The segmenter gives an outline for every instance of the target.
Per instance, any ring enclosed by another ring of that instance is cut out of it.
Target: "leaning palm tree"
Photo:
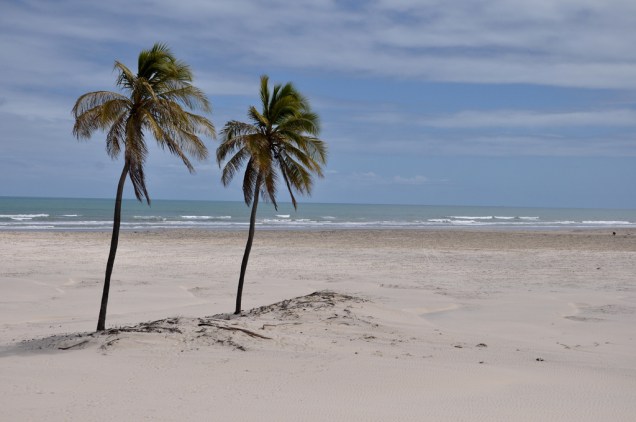
[[[277,183],[281,177],[290,195],[293,206],[297,209],[297,204],[294,191],[310,195],[313,183],[312,173],[323,176],[322,167],[326,162],[326,144],[318,138],[319,130],[319,117],[311,110],[308,100],[301,95],[291,83],[275,85],[270,93],[268,85],[268,76],[262,76],[260,81],[261,113],[252,105],[248,111],[250,123],[229,120],[222,132],[223,139],[216,152],[219,167],[229,157],[222,171],[222,183],[227,186],[240,169],[245,165],[242,187],[245,203],[252,206],[248,238],[241,266],[236,303],[235,314],[240,314],[243,287],[246,269],[253,241],[259,196],[269,199],[277,210],[276,193]]]
[[[162,148],[166,148],[181,159],[190,172],[195,172],[188,155],[198,159],[206,159],[208,151],[199,135],[215,136],[214,126],[209,120],[188,110],[210,111],[210,104],[202,91],[192,85],[192,72],[186,64],[176,59],[165,44],[155,44],[151,49],[141,51],[138,60],[138,70],[136,75],[122,63],[115,61],[114,67],[119,73],[116,83],[124,93],[105,91],[89,92],[79,97],[72,110],[75,120],[73,134],[79,139],[88,139],[96,131],[106,131],[106,149],[111,158],[117,158],[123,149],[124,163],[117,189],[110,251],[107,263],[97,331],[104,331],[111,276],[117,249],[121,216],[121,202],[125,179],[130,178],[136,197],[141,202],[144,198],[150,206],[150,199],[145,184],[144,165],[148,152],[144,132],[150,133]]]

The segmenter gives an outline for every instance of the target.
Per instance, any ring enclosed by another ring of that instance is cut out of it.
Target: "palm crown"
[[[155,44],[151,49],[142,51],[138,60],[138,71],[136,75],[122,63],[116,61],[114,67],[119,73],[116,84],[128,95],[107,91],[99,91],[87,93],[79,97],[72,111],[76,120],[72,133],[79,139],[87,139],[97,130],[107,131],[106,146],[108,154],[113,158],[118,157],[121,151],[125,150],[125,160],[137,199],[150,201],[146,187],[143,166],[148,153],[144,132],[150,132],[161,147],[180,157],[191,173],[194,169],[187,155],[200,159],[207,158],[207,149],[198,135],[215,136],[214,125],[204,117],[188,112],[184,108],[209,112],[210,104],[202,91],[192,85],[192,72],[186,64],[175,59],[165,44]]]
[[[320,130],[318,117],[311,109],[307,100],[289,83],[284,85],[276,84],[270,93],[268,85],[268,76],[262,76],[260,90],[262,113],[252,105],[247,112],[251,122],[229,121],[225,126],[222,133],[223,139],[217,150],[217,161],[219,165],[229,157],[222,171],[222,183],[227,186],[238,171],[246,164],[246,168],[243,180],[243,190],[245,202],[249,205],[259,192],[277,207],[276,196],[276,187],[278,179],[282,177],[289,192],[293,205],[297,206],[294,191],[309,195],[313,184],[312,174],[323,176],[322,165],[326,163],[326,144],[316,137]]]

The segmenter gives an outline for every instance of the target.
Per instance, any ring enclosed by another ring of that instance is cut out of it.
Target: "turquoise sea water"
[[[345,204],[300,203],[297,211],[288,203],[279,204],[278,211],[269,203],[261,203],[256,223],[260,228],[273,229],[341,229],[364,228],[427,228],[468,227],[534,229],[636,227],[636,210],[523,208],[501,207]],[[0,197],[0,230],[111,230],[114,199],[23,198]],[[122,230],[145,230],[179,228],[228,229],[242,229],[248,226],[250,209],[242,202],[155,200],[150,207],[135,200],[124,200],[122,211]]]

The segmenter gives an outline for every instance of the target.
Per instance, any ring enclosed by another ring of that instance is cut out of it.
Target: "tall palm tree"
[[[248,238],[241,266],[236,303],[235,314],[240,314],[243,287],[246,269],[253,241],[259,196],[269,199],[277,210],[276,194],[277,183],[281,177],[290,195],[293,206],[297,209],[297,204],[294,191],[310,195],[313,183],[313,174],[323,177],[322,166],[326,163],[327,151],[325,143],[316,137],[319,135],[319,117],[311,110],[308,100],[299,93],[291,83],[275,85],[271,93],[268,86],[269,78],[262,75],[260,81],[261,113],[252,105],[248,111],[249,123],[230,121],[226,124],[222,132],[223,139],[216,152],[219,167],[229,157],[222,171],[222,182],[226,187],[244,164],[243,191],[245,203],[252,206]]]
[[[138,70],[136,75],[122,63],[115,61],[114,67],[119,73],[116,83],[123,93],[104,91],[89,92],[79,97],[72,110],[75,120],[73,134],[79,139],[88,139],[96,131],[106,131],[106,148],[110,158],[117,158],[123,149],[124,163],[117,189],[111,242],[97,327],[97,331],[104,331],[111,276],[118,244],[121,215],[121,200],[126,177],[130,178],[138,201],[145,199],[150,206],[143,167],[148,153],[144,132],[149,132],[161,147],[178,156],[192,174],[194,169],[187,155],[200,159],[206,159],[208,152],[199,135],[215,136],[214,126],[209,120],[188,110],[210,111],[210,104],[202,91],[192,85],[192,72],[185,63],[176,59],[165,44],[155,44],[151,49],[141,51],[138,58]]]

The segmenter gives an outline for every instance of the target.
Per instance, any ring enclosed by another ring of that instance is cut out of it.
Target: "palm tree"
[[[252,206],[248,238],[241,266],[236,303],[235,314],[240,314],[242,294],[245,274],[254,236],[257,209],[260,196],[270,200],[277,210],[276,193],[277,183],[281,176],[290,195],[293,206],[297,208],[294,191],[310,195],[313,183],[312,173],[323,176],[322,167],[326,162],[327,151],[325,143],[317,138],[319,131],[319,117],[311,110],[308,100],[299,93],[291,83],[275,85],[270,93],[268,85],[269,80],[267,76],[260,76],[260,94],[262,106],[261,113],[252,105],[247,112],[251,123],[228,121],[222,132],[223,139],[216,152],[219,167],[229,157],[222,171],[222,182],[226,187],[244,164],[243,191],[245,203]]]
[[[96,131],[106,131],[106,150],[111,158],[117,158],[123,149],[124,163],[117,189],[111,242],[97,327],[98,332],[104,330],[110,283],[118,242],[121,214],[121,200],[126,177],[130,178],[136,197],[141,202],[144,198],[150,206],[150,199],[145,185],[144,165],[148,152],[144,132],[149,132],[156,140],[159,146],[178,156],[192,174],[194,169],[187,155],[200,159],[206,159],[208,152],[199,135],[215,136],[214,126],[209,120],[188,110],[210,111],[210,104],[202,91],[192,85],[192,72],[185,63],[176,59],[165,44],[155,44],[151,49],[142,51],[138,58],[138,70],[136,75],[122,63],[115,61],[114,67],[119,73],[116,84],[124,93],[105,91],[89,92],[79,97],[72,110],[75,120],[73,134],[79,139],[88,139]]]

